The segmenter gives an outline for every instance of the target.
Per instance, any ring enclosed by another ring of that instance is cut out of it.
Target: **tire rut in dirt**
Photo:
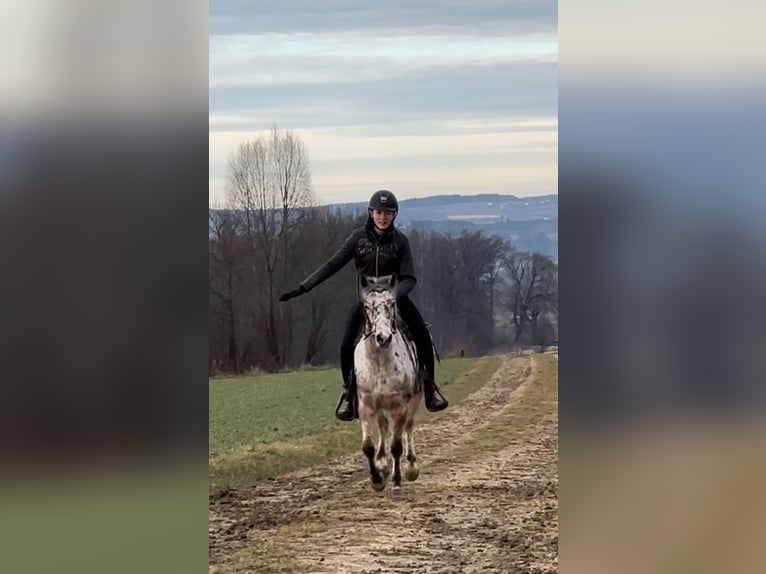
[[[364,526],[366,518],[373,526],[380,517],[380,506],[388,503],[370,500],[369,479],[359,453],[243,489],[224,491],[210,498],[210,564],[226,563],[226,557],[247,545],[268,540],[272,531],[291,524],[312,521],[321,516],[337,516],[340,522],[335,531],[329,526],[332,543],[312,557],[310,552],[302,557],[316,565],[315,572],[408,572],[427,563],[429,572],[454,572],[458,564],[463,572],[495,571],[499,568],[526,568],[524,572],[551,571],[548,567],[557,550],[556,526],[557,504],[556,449],[555,428],[549,428],[541,440],[521,448],[517,446],[470,463],[451,465],[449,475],[405,484],[399,503],[406,504],[406,516],[397,535],[396,551],[368,544],[357,547],[356,537],[347,533],[339,507],[349,497],[368,499],[368,508],[359,508],[354,522]],[[513,396],[531,374],[531,360],[527,357],[507,358],[489,382],[461,405],[420,424],[416,435],[426,475],[429,462],[447,458],[456,446],[485,427],[510,403]],[[438,481],[450,483],[451,487],[445,493],[432,487]],[[492,513],[484,516],[474,510],[489,505]],[[530,464],[547,470],[537,477]],[[388,510],[395,515],[404,509],[395,507]],[[526,476],[522,483],[515,482],[519,476]]]

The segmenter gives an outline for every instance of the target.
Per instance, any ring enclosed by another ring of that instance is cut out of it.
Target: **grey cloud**
[[[312,0],[301,0],[290,2],[231,0],[220,0],[210,3],[209,34],[250,34],[311,31],[316,32],[331,32],[353,30],[372,30],[370,42],[375,42],[374,30],[418,29],[425,34],[429,28],[439,32],[448,29],[480,34],[502,34],[555,33],[557,29],[558,3],[554,0],[422,0],[415,2],[408,0],[393,0],[383,3],[362,3],[355,0],[331,0],[319,2]]]
[[[556,165],[558,156],[556,149],[540,151],[513,150],[513,154],[507,150],[499,149],[493,152],[485,150],[473,152],[468,151],[454,152],[439,150],[431,154],[418,154],[418,156],[382,154],[378,157],[370,158],[364,158],[364,165],[376,170],[389,169],[393,172],[398,170],[419,169],[432,169],[436,170],[446,167],[454,167],[459,164],[476,168],[483,167],[492,168],[501,165],[506,168]],[[320,164],[325,168],[332,167],[338,171],[348,165],[348,159],[344,158],[334,159],[323,159]]]
[[[345,126],[472,116],[555,116],[557,112],[557,63],[522,63],[436,69],[389,79],[341,84],[312,85],[300,88],[293,86],[269,86],[213,89],[209,95],[212,114],[235,114],[246,109],[254,124],[246,127],[267,127],[275,122],[288,126],[305,128],[341,125]]]

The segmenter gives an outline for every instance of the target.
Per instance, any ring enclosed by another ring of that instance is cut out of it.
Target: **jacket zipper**
[[[376,244],[376,278],[379,277],[378,259],[379,253],[379,245]]]

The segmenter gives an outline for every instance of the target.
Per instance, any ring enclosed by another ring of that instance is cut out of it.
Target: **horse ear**
[[[396,273],[393,273],[390,277],[389,281],[389,285],[390,287],[394,287],[396,285],[397,281],[397,277]]]

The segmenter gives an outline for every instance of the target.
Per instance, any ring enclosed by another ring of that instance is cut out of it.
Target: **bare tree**
[[[268,135],[240,144],[229,158],[226,174],[226,194],[229,207],[242,211],[245,226],[244,233],[251,256],[252,295],[259,308],[258,320],[264,336],[273,368],[281,368],[285,363],[288,348],[291,343],[290,321],[279,321],[280,313],[290,313],[289,309],[277,309],[276,294],[284,286],[286,278],[285,260],[289,233],[295,223],[300,208],[312,204],[312,192],[308,155],[300,136],[288,130],[281,131],[275,126]]]
[[[509,280],[508,298],[511,315],[515,329],[514,342],[519,342],[527,331],[527,327],[536,325],[540,316],[547,311],[557,311],[558,292],[557,285],[557,266],[552,259],[542,254],[523,252],[513,249],[504,261],[504,269]]]
[[[237,230],[238,226],[237,213],[225,210],[216,210],[211,212],[209,219],[209,284],[211,321],[221,324],[226,343],[226,358],[225,369],[240,373],[240,350],[237,335],[237,326],[239,321],[238,306],[241,284],[240,280],[241,266],[241,241]]]
[[[497,262],[502,259],[507,247],[499,237],[477,232],[465,232],[456,237],[435,233],[423,233],[414,230],[410,235],[419,285],[413,293],[425,318],[433,323],[435,339],[439,347],[449,351],[465,348],[470,352],[481,352],[494,346],[494,297]]]
[[[494,331],[495,327],[495,297],[498,287],[502,281],[501,277],[503,261],[502,255],[505,250],[510,248],[504,241],[498,249],[498,254],[489,267],[486,278],[489,294],[489,318],[492,331],[492,338],[494,342],[495,335]]]

